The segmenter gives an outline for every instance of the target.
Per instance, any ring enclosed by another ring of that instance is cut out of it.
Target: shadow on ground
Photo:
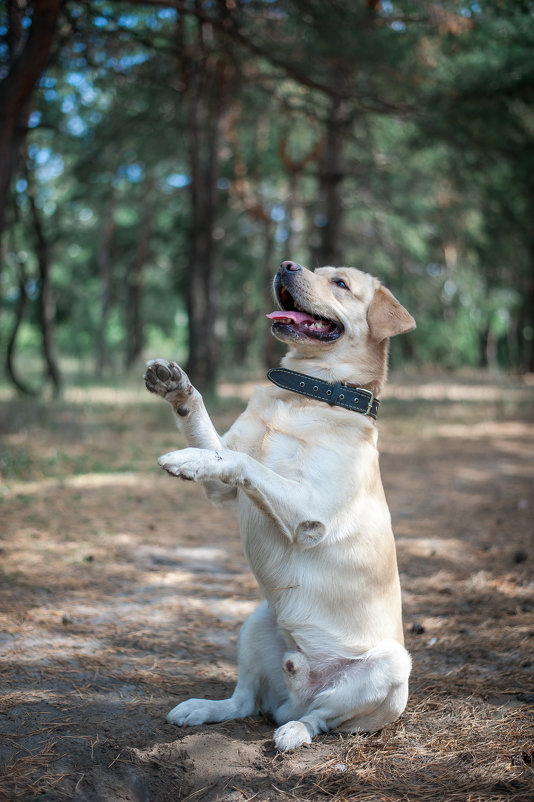
[[[222,698],[230,693],[236,678],[235,649],[239,625],[257,604],[257,590],[242,554],[234,514],[210,507],[199,488],[174,481],[155,468],[155,456],[181,444],[166,410],[133,397],[85,401],[82,395],[50,408],[5,403],[1,546],[0,797],[9,800],[78,800],[82,802],[200,800],[360,799],[365,800],[531,800],[534,794],[533,571],[534,388],[518,383],[506,389],[487,381],[393,383],[382,411],[381,466],[396,532],[404,601],[406,641],[415,661],[410,701],[402,720],[369,739],[326,734],[298,753],[277,755],[272,744],[272,723],[259,717],[181,731],[165,723],[165,712],[188,695]],[[228,402],[218,422],[223,429],[239,409]]]

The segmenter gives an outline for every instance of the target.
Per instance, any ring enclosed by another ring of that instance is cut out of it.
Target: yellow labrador
[[[167,716],[169,722],[181,726],[215,722],[265,712],[279,725],[274,734],[275,745],[282,752],[309,743],[314,735],[334,729],[349,732],[372,732],[397,719],[406,707],[411,660],[403,645],[400,585],[391,522],[379,472],[375,417],[387,369],[388,337],[413,330],[415,320],[377,279],[354,268],[323,267],[312,272],[289,260],[283,263],[275,278],[274,289],[280,310],[270,314],[273,335],[290,346],[280,368],[269,373],[274,386],[257,389],[246,409],[223,438],[218,435],[204,407],[202,397],[175,363],[157,359],[148,363],[145,379],[147,389],[171,403],[178,425],[191,447],[163,455],[158,463],[172,475],[202,483],[213,500],[236,502],[244,550],[265,599],[241,628],[238,647],[239,679],[231,699],[216,701],[192,698],[177,705]]]

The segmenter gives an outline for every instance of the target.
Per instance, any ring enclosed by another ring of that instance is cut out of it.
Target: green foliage
[[[27,164],[16,179],[1,282],[0,338],[6,345],[20,299],[19,281],[25,279],[29,300],[17,343],[20,361],[38,350],[37,271],[27,170],[35,187],[35,200],[49,246],[57,311],[56,335],[58,351],[96,368],[105,354],[104,371],[125,362],[131,337],[132,293],[140,280],[144,354],[187,357],[187,321],[185,309],[192,187],[187,133],[192,123],[180,63],[188,59],[200,76],[208,60],[228,53],[235,77],[231,99],[223,117],[217,192],[217,225],[212,233],[217,245],[218,332],[225,371],[254,370],[264,360],[270,276],[284,257],[311,264],[314,244],[322,237],[325,223],[318,205],[320,149],[314,150],[327,134],[332,98],[342,103],[346,119],[339,190],[343,212],[342,260],[381,277],[416,317],[418,326],[409,343],[394,347],[395,360],[412,359],[454,367],[487,363],[528,367],[534,321],[528,309],[533,273],[534,149],[533,74],[534,18],[529,4],[381,2],[375,12],[372,3],[283,1],[229,4],[220,19],[213,4],[201,2],[182,16],[172,7],[97,0],[91,3],[67,3],[54,58],[37,91],[27,141]],[[204,53],[195,52],[195,37],[201,28]]]

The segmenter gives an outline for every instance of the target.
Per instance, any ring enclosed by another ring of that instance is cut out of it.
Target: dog
[[[379,280],[355,268],[324,267],[311,271],[290,260],[283,262],[275,277],[273,289],[280,309],[270,314],[273,335],[289,347],[280,367],[269,373],[273,386],[258,388],[242,414],[222,438],[217,434],[199,393],[176,363],[158,359],[148,362],[144,381],[148,390],[170,402],[178,425],[190,447],[163,455],[158,462],[171,475],[203,484],[209,497],[216,503],[229,502],[236,504],[244,550],[264,599],[243,625],[238,640],[238,682],[231,697],[223,700],[190,699],[173,707],[166,719],[177,726],[196,725],[264,713],[277,723],[273,741],[280,752],[310,744],[313,736],[333,730],[352,733],[374,733],[397,719],[406,708],[411,659],[404,647],[400,585],[390,515],[380,478],[375,418],[387,371],[389,337],[414,330],[416,321]]]

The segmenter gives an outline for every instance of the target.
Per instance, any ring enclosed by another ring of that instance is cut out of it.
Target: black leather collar
[[[298,372],[283,368],[276,368],[268,371],[267,378],[276,385],[287,390],[326,402],[331,405],[339,406],[368,416],[376,420],[380,401],[374,398],[373,394],[368,390],[363,388],[356,388],[338,383],[333,384]]]

